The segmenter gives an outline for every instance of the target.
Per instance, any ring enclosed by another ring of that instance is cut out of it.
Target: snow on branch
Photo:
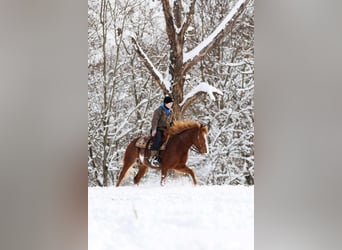
[[[234,23],[235,19],[242,13],[242,8],[251,0],[239,0],[228,14],[210,35],[205,39],[198,45],[193,49],[190,52],[184,53],[183,62],[184,63],[195,60],[195,58],[200,56],[202,57],[206,54],[206,50],[209,50],[213,45],[216,41],[215,41],[218,37],[225,29],[227,25]]]
[[[234,62],[230,63],[228,62],[224,64],[227,66],[232,67],[233,67],[245,65],[247,63],[244,61],[239,61],[241,62],[232,63]]]
[[[167,79],[164,79],[164,78],[160,71],[156,69],[152,62],[145,53],[139,45],[136,40],[135,36],[131,36],[131,38],[133,42],[135,50],[143,61],[143,62],[150,72],[155,79],[157,83],[163,91],[165,95],[166,94],[169,93],[171,84],[170,83]]]
[[[189,106],[199,95],[203,94],[207,94],[210,98],[211,100],[215,100],[214,92],[215,93],[221,95],[223,95],[222,91],[210,85],[206,82],[201,82],[200,84],[195,87],[184,97],[182,103],[181,101],[180,105],[182,108],[182,110],[185,110],[187,106]]]
[[[193,18],[194,13],[195,5],[196,0],[192,0],[192,2],[190,4],[189,10],[187,14],[186,15],[185,21],[183,23],[179,32],[180,32],[183,37],[185,32],[188,29]]]

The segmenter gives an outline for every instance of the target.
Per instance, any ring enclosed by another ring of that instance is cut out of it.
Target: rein
[[[200,154],[200,152],[198,148],[196,146],[192,145],[191,144],[190,150],[199,154]]]

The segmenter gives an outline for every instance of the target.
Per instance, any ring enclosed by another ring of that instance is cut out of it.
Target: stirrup
[[[156,166],[160,166],[160,164],[157,158],[158,157],[154,157],[148,161],[152,164],[150,165]]]

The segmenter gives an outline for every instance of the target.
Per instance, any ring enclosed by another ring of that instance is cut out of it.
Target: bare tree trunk
[[[210,51],[217,46],[224,36],[224,31],[232,29],[237,19],[243,12],[247,5],[251,0],[240,1],[237,3],[238,7],[237,11],[236,11],[225,25],[225,28],[216,33],[212,40],[202,48],[199,51],[197,55],[185,62],[183,62],[185,34],[191,23],[193,18],[196,0],[192,0],[190,4],[189,11],[183,18],[183,5],[181,0],[174,0],[172,9],[172,7],[169,0],[161,0],[163,7],[164,16],[166,25],[166,31],[170,46],[169,61],[169,73],[171,77],[171,88],[169,91],[165,86],[163,79],[156,72],[145,54],[137,43],[136,39],[132,38],[136,51],[162,90],[164,95],[171,94],[174,99],[174,104],[173,109],[176,120],[182,119],[184,112],[195,99],[204,93],[199,93],[194,98],[190,98],[184,105],[180,106],[183,100],[184,90],[185,75],[188,70],[205,56]]]
[[[102,115],[102,123],[104,131],[102,131],[103,135],[103,145],[102,160],[103,182],[103,186],[107,186],[108,184],[108,168],[107,163],[108,151],[107,147],[108,143],[108,130],[107,117],[108,113],[107,96],[107,58],[106,54],[107,32],[107,1],[105,0],[101,0],[100,23],[101,23],[102,33],[102,37],[103,41],[102,42],[103,64],[103,71],[102,69],[103,80],[104,94],[103,92],[104,101],[104,105]]]
[[[114,3],[114,7],[109,0],[101,0],[100,13],[100,22],[102,43],[101,45],[102,49],[103,67],[101,72],[102,76],[103,94],[103,103],[101,119],[103,128],[101,132],[102,138],[102,164],[103,186],[108,186],[110,183],[109,167],[110,163],[112,137],[110,134],[111,130],[110,122],[114,119],[116,114],[113,110],[114,97],[118,82],[117,76],[119,70],[120,52],[122,48],[123,41],[122,30],[125,26],[126,21],[128,17],[128,14],[124,15],[122,20],[115,22],[116,28],[114,35],[114,39],[116,47],[114,57],[110,57],[110,53],[107,49],[108,44],[107,37],[110,27],[114,22],[115,16],[117,13],[115,2]],[[128,1],[126,4],[123,8],[129,13]],[[112,70],[108,71],[109,67]]]

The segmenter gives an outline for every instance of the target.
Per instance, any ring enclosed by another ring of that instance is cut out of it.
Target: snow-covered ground
[[[168,183],[163,187],[156,184],[151,185],[129,186],[101,188],[88,188],[88,250],[110,250],[114,249],[125,250],[220,250],[235,250],[240,249],[249,250],[254,249],[254,187],[236,186],[194,186],[190,184]]]

